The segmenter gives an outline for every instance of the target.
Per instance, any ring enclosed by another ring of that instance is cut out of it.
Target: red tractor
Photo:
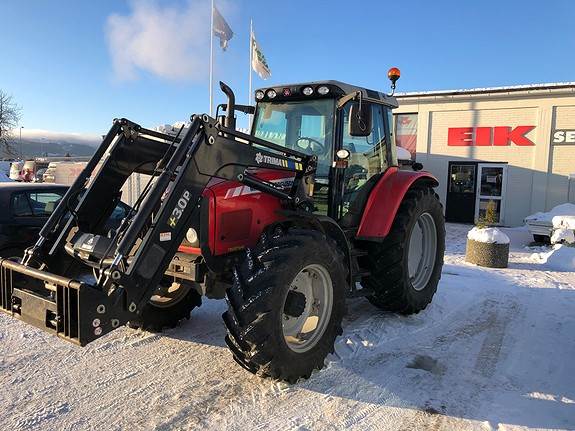
[[[437,288],[443,262],[445,230],[442,208],[434,189],[439,182],[427,172],[398,169],[392,129],[392,109],[398,105],[394,96],[334,81],[275,86],[256,91],[257,107],[237,105],[231,88],[219,83],[228,99],[223,116],[193,115],[188,129],[173,136],[149,130],[125,119],[117,119],[96,153],[45,224],[35,245],[28,249],[21,260],[1,260],[0,308],[21,320],[82,346],[126,323],[154,331],[175,325],[201,303],[201,296],[227,298],[228,308],[222,317],[227,328],[226,342],[237,362],[252,373],[292,382],[322,367],[341,331],[347,297],[363,296],[380,309],[406,314],[417,313],[429,304]],[[148,174],[150,180],[118,229],[106,231],[105,225],[121,196],[121,188],[133,172]],[[235,127],[235,111],[254,114],[251,134],[240,133]],[[393,84],[399,75],[391,73]]]

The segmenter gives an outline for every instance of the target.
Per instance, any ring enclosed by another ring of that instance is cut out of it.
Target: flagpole
[[[213,28],[214,18],[214,0],[211,0],[211,14],[210,37],[210,56],[209,79],[209,112],[210,116],[213,115],[213,38],[214,32]]]
[[[251,105],[252,95],[252,63],[253,59],[252,57],[253,53],[252,44],[252,37],[253,31],[252,20],[250,20],[250,36],[249,40],[250,40],[249,46],[250,44],[249,59],[249,86],[248,101],[248,105]]]
[[[252,73],[253,51],[253,23],[251,18],[250,20],[250,26],[249,49],[249,82],[248,101],[248,105],[251,105],[252,101]],[[249,128],[251,131],[251,126],[253,115],[249,114]]]

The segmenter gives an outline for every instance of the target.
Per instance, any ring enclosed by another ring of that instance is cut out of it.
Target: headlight
[[[302,91],[303,94],[307,96],[309,96],[313,94],[313,88],[311,87],[304,87]]]
[[[265,94],[264,93],[263,91],[259,90],[255,92],[255,97],[257,100],[261,100],[263,99]]]
[[[186,234],[186,239],[192,246],[197,247],[199,244],[199,242],[197,233],[194,228],[189,228]]]
[[[267,94],[267,97],[271,99],[275,98],[277,94],[275,90],[273,89],[269,89],[266,94]]]
[[[337,151],[336,156],[341,160],[345,160],[349,158],[350,156],[350,151],[346,149],[341,149]]]
[[[323,95],[325,95],[329,93],[329,88],[325,86],[320,86],[317,90],[318,94]]]

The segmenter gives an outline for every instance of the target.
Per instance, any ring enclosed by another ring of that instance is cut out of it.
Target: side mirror
[[[371,103],[363,101],[362,103],[356,102],[351,104],[349,118],[349,135],[352,136],[365,137],[370,135],[372,130],[372,115]]]

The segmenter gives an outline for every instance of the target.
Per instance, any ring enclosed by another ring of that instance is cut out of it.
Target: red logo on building
[[[535,126],[518,126],[514,128],[505,126],[498,127],[474,127],[448,128],[448,146],[510,146],[512,143],[518,146],[533,146],[536,144],[529,139],[525,135],[535,128]]]
[[[413,121],[406,115],[402,116],[401,115],[400,123],[402,126],[406,126],[410,124]]]

